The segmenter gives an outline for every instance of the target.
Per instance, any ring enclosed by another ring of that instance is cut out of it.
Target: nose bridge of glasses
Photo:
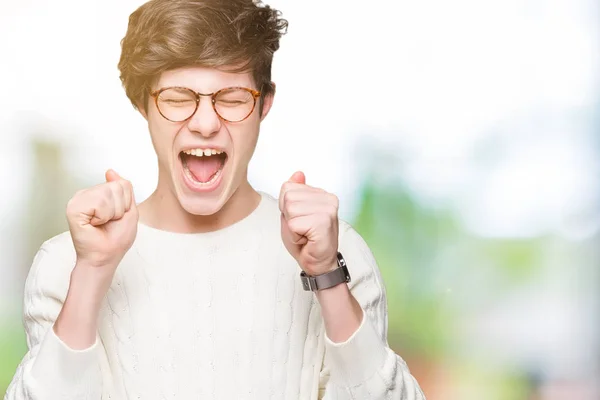
[[[218,119],[220,118],[220,116],[216,109],[214,105],[215,101],[215,93],[210,93],[206,94],[198,92],[194,92],[196,95],[196,107],[193,114],[189,117],[193,119],[199,116],[203,116],[200,118],[204,120],[206,119],[206,113],[212,115]],[[201,99],[201,97],[210,97],[212,101],[208,102],[203,102],[205,103],[204,107],[207,109],[202,110],[203,106]]]
[[[207,93],[195,92],[194,90],[194,92],[196,96],[198,101],[199,101],[201,97],[210,97],[214,100],[215,95],[219,92]]]

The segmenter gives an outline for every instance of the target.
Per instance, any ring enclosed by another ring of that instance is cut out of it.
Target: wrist
[[[329,305],[338,306],[342,303],[345,303],[349,301],[352,295],[347,283],[341,283],[341,284],[325,289],[315,291],[315,295],[317,299],[321,304],[322,307],[329,307]]]
[[[77,304],[87,307],[95,307],[99,309],[99,307],[111,284],[116,269],[109,266],[101,267],[91,267],[87,264],[78,262],[73,270],[71,274],[69,288],[66,302],[69,300],[77,301]]]
[[[350,282],[351,279],[345,260],[340,252],[337,252],[335,265],[329,268],[328,268],[326,272],[310,275],[305,269],[301,272],[300,276],[304,290],[311,291],[318,291],[328,289],[337,286],[341,284]]]
[[[107,290],[111,283],[118,264],[113,263],[97,264],[82,260],[77,260],[74,268],[71,273],[71,284],[75,283],[78,285],[87,286],[91,289],[95,287],[102,287],[108,285],[105,290]]]
[[[327,273],[336,270],[339,266],[337,260],[337,256],[331,260],[320,265],[311,265],[313,266],[305,265],[301,266],[302,270],[309,276],[313,276],[313,277],[326,274]]]

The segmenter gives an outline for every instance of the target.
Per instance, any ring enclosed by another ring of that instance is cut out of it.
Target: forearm
[[[80,350],[88,348],[96,342],[97,322],[102,301],[108,289],[112,276],[106,276],[106,268],[97,268],[79,264],[72,271],[69,289],[64,304],[54,325],[54,332],[69,348],[76,350]]]
[[[326,332],[328,337],[334,342],[343,342],[349,339],[359,327],[363,318],[363,312],[361,306],[352,294],[346,283],[344,283],[333,287],[316,292],[316,296],[320,304]]]
[[[93,276],[81,274],[80,266],[74,271],[70,266],[70,262],[57,256],[60,252],[52,248],[48,250],[45,243],[36,255],[25,285],[23,316],[29,350],[19,365],[5,395],[5,400],[51,400],[55,399],[76,400],[86,399],[97,400],[101,398],[103,382],[99,359],[102,343],[96,340],[96,323],[103,287],[93,285]],[[71,273],[71,283],[68,290],[63,286],[63,282],[68,281]],[[66,292],[70,292],[68,303],[66,305]],[[60,314],[61,321],[57,322]]]

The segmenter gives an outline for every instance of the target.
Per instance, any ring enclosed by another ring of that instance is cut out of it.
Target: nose
[[[192,133],[195,133],[208,138],[214,136],[220,129],[221,125],[221,121],[214,109],[210,97],[208,98],[201,97],[197,110],[188,121],[188,127]]]

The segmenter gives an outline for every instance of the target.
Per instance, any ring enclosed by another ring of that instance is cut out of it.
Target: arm
[[[406,363],[390,349],[387,343],[387,303],[385,290],[377,264],[369,248],[360,235],[347,223],[340,221],[340,250],[346,259],[352,279],[349,285],[343,284],[317,293],[325,328],[325,356],[320,378],[320,398],[324,400],[339,400],[362,399],[425,400],[424,395],[415,379],[410,373]]]
[[[29,350],[19,366],[4,400],[95,400],[101,398],[103,385],[109,386],[109,382],[103,382],[101,368],[105,355],[97,335],[97,321],[102,301],[106,294],[119,263],[135,240],[139,217],[131,183],[123,179],[113,169],[105,173],[106,182],[88,189],[78,191],[68,203],[66,212],[70,235],[60,235],[44,243],[35,258],[26,283],[24,306],[24,318]],[[70,261],[66,261],[66,253],[71,253]]]
[[[29,350],[18,367],[5,396],[5,400],[100,399],[102,388],[99,355],[103,349],[96,335],[95,320],[96,310],[88,304],[81,301],[83,292],[89,289],[80,275],[59,256],[60,250],[56,245],[63,245],[56,242],[60,237],[44,243],[34,258],[25,286],[24,307],[24,322]],[[60,326],[56,321],[60,314],[64,323]],[[72,324],[78,319],[84,323]],[[74,325],[81,327],[73,330]],[[86,314],[85,319],[79,319]]]

